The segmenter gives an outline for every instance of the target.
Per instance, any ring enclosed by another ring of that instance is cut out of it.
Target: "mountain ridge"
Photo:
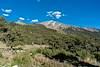
[[[73,26],[66,24],[64,24],[60,22],[52,20],[48,21],[41,22],[38,24],[41,24],[47,27],[48,28],[54,29],[55,30],[59,30],[69,28],[73,28],[73,30],[76,30],[81,31],[81,29],[86,30],[92,32],[99,32],[100,30],[100,29],[94,28],[83,27],[79,27]]]

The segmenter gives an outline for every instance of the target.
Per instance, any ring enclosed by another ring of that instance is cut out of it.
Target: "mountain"
[[[49,21],[48,21],[43,22],[39,23],[47,27],[48,28],[54,29],[57,30],[67,28],[72,26],[66,25],[65,25],[62,23],[55,21],[51,20]]]
[[[95,28],[83,28],[85,29],[92,32],[99,32],[100,30]]]
[[[63,24],[63,23],[52,20],[43,22],[39,23],[47,27],[48,28],[55,29],[53,30],[58,30],[69,29],[69,28],[73,30],[80,31],[86,31],[95,32],[99,32],[100,30],[99,29],[91,28],[85,28],[77,27],[69,25]]]
[[[15,22],[14,23],[22,25],[26,25],[26,23],[19,21]]]

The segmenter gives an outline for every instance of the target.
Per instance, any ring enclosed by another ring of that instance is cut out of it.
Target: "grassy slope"
[[[68,61],[68,63],[70,63],[75,66],[79,66],[80,65],[85,66],[83,65],[90,66],[91,66],[95,64],[97,65],[98,62],[100,62],[100,51],[99,47],[100,49],[100,44],[99,39],[100,41],[99,33],[94,33],[85,31],[83,32],[74,31],[74,33],[72,34],[62,34],[57,32],[57,31],[50,29],[47,28],[42,25],[37,24],[27,25],[20,25],[14,24],[2,23],[2,27],[7,27],[7,30],[9,31],[3,32],[5,31],[1,29],[1,34],[3,34],[2,38],[1,36],[0,39],[1,41],[7,44],[7,46],[16,47],[14,46],[22,45],[26,45],[24,44],[31,45],[35,44],[42,45],[48,45],[51,47],[47,48],[40,50],[39,50],[35,53],[40,53],[51,59],[55,58],[57,62],[59,59],[59,62],[63,63],[64,61]],[[17,62],[16,62],[17,58],[16,60],[15,58],[15,63],[18,63],[20,62],[19,61]],[[29,61],[30,63],[30,60],[26,60],[24,61]],[[21,63],[22,62],[23,64],[23,61],[20,61]],[[95,62],[93,61],[98,60]]]

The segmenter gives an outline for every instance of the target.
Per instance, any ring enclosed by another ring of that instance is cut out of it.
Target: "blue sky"
[[[66,24],[78,26],[85,27],[91,27],[100,28],[100,0],[0,0],[0,6],[1,10],[0,11],[0,15],[2,15],[6,17],[7,19],[8,20],[13,21],[22,20],[26,22],[31,23],[30,21],[37,21],[37,20],[41,21],[45,21],[53,19],[57,20]],[[51,11],[53,15],[52,16],[47,13],[48,12],[50,12]],[[54,14],[55,12],[57,13],[57,12],[61,14]],[[8,14],[7,12],[8,9]],[[58,15],[58,19],[57,17]],[[6,13],[6,16],[5,15]]]

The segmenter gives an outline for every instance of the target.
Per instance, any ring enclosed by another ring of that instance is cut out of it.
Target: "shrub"
[[[91,55],[89,51],[82,49],[78,51],[76,51],[76,53],[80,58],[81,56],[81,59],[91,58],[92,60],[93,56],[92,53]]]
[[[97,61],[100,62],[100,52],[98,52],[94,54]]]

